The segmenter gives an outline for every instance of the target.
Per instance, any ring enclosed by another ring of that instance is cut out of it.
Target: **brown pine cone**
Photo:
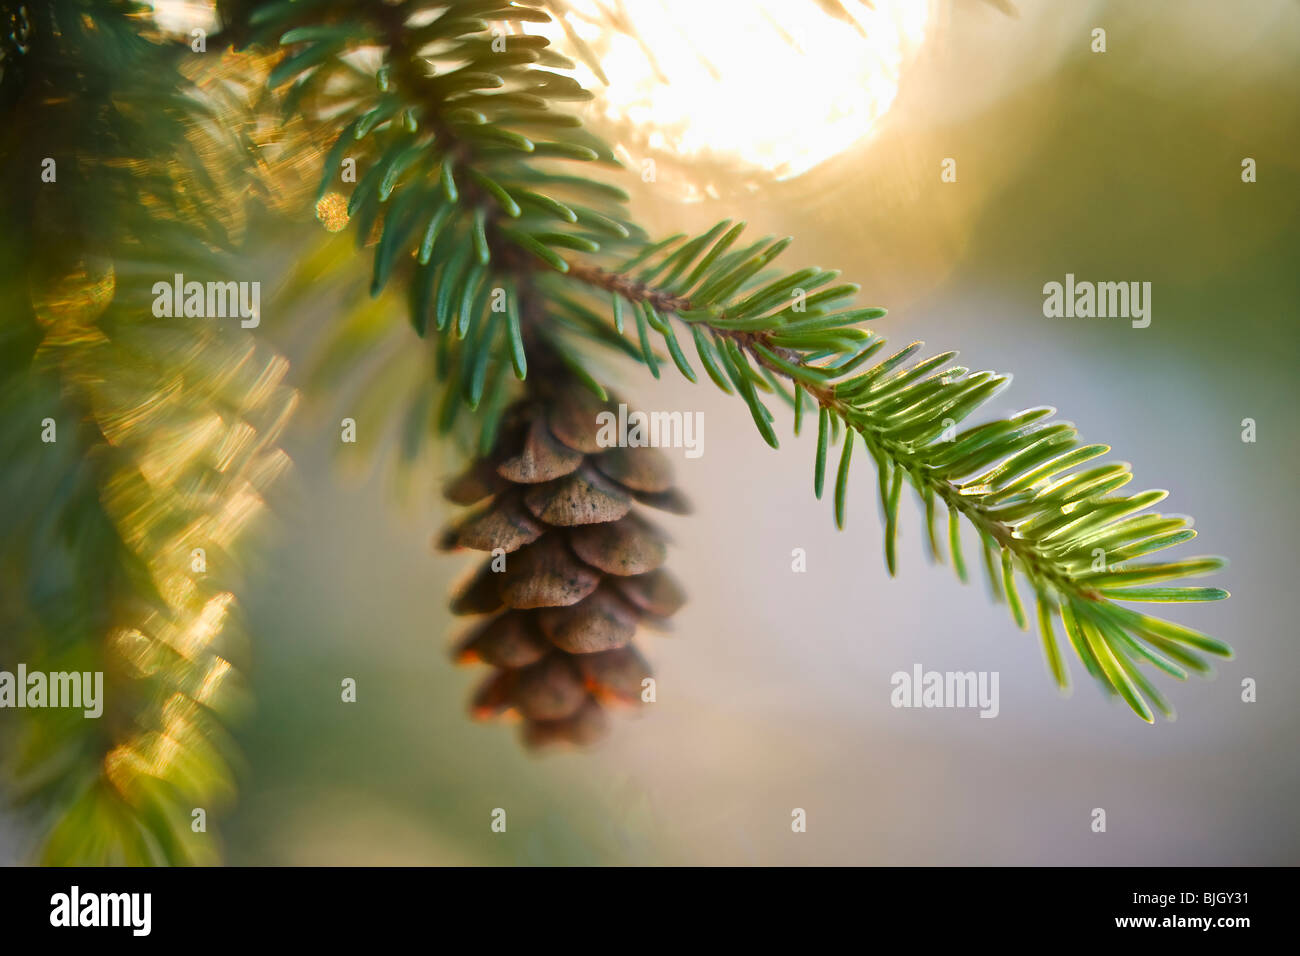
[[[597,413],[617,410],[617,401],[602,402],[578,385],[564,385],[521,400],[506,412],[495,449],[446,486],[445,497],[461,506],[486,501],[444,532],[438,545],[445,550],[501,551],[489,558],[451,603],[454,614],[490,615],[467,634],[455,648],[458,662],[483,661],[496,669],[475,692],[470,709],[475,718],[487,719],[513,711],[524,719],[524,741],[530,746],[564,742],[584,745],[601,737],[607,728],[606,708],[612,705],[639,705],[649,666],[631,643],[639,623],[661,628],[685,600],[681,588],[664,569],[666,535],[639,514],[638,503],[683,515],[690,507],[672,485],[670,465],[661,451],[650,447],[599,447]]]

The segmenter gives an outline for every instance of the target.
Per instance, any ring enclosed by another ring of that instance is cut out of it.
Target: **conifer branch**
[[[763,395],[778,395],[794,407],[796,433],[807,410],[819,416],[814,491],[823,494],[830,446],[841,444],[833,491],[837,525],[844,526],[847,483],[856,433],[877,465],[888,569],[894,574],[902,483],[912,484],[924,507],[928,549],[938,559],[946,537],[950,559],[964,580],[960,519],[974,527],[994,597],[1006,600],[1019,627],[1029,626],[1016,577],[1032,585],[1048,671],[1063,689],[1069,682],[1056,637],[1056,620],[1090,674],[1150,722],[1151,707],[1173,713],[1137,665],[1151,664],[1178,678],[1209,670],[1200,653],[1229,657],[1227,644],[1187,628],[1139,613],[1125,604],[1219,600],[1227,591],[1169,583],[1222,568],[1221,558],[1195,558],[1165,563],[1135,562],[1195,535],[1185,519],[1148,512],[1166,492],[1114,496],[1131,478],[1127,465],[1115,463],[1074,470],[1110,451],[1104,445],[1079,445],[1075,428],[1045,408],[955,431],[1010,382],[1007,376],[950,365],[955,352],[917,361],[919,341],[881,360],[885,339],[859,326],[885,312],[849,306],[858,286],[835,283],[839,272],[811,268],[773,277],[768,269],[791,240],[742,242],[743,225],[722,221],[702,235],[649,242],[623,209],[627,194],[597,180],[556,171],[556,160],[616,165],[609,147],[553,105],[589,95],[570,80],[541,67],[566,66],[538,37],[492,33],[488,21],[522,23],[547,16],[534,8],[491,1],[459,3],[426,17],[433,5],[411,3],[345,24],[314,19],[306,3],[265,27],[294,50],[273,74],[274,83],[294,82],[293,102],[344,124],[326,165],[322,196],[336,180],[342,155],[362,148],[370,165],[348,200],[360,243],[377,234],[373,292],[400,272],[409,286],[412,324],[421,336],[436,334],[439,372],[468,409],[499,407],[510,386],[506,368],[524,377],[527,357],[511,314],[540,316],[532,326],[599,397],[605,389],[587,372],[578,342],[597,342],[643,361],[657,378],[665,360],[696,381],[679,333],[687,334],[709,379],[745,401],[762,436],[775,448],[779,442]],[[324,80],[339,75],[337,56],[354,44],[380,47],[383,62],[372,80],[357,75],[329,88]],[[487,306],[497,288],[508,293],[505,321]],[[442,424],[449,426],[462,402],[445,402]],[[949,512],[948,535],[938,530],[940,508]],[[483,429],[486,449],[496,432]]]
[[[1220,588],[1169,586],[1169,582],[1213,572],[1226,564],[1221,558],[1199,557],[1173,562],[1138,563],[1133,560],[1189,540],[1195,534],[1186,518],[1147,513],[1167,492],[1150,491],[1126,497],[1110,496],[1133,477],[1124,463],[1071,470],[1109,452],[1109,445],[1080,445],[1072,424],[1047,421],[1054,411],[1043,407],[956,433],[955,426],[1007,386],[1010,377],[949,366],[956,352],[914,362],[919,341],[863,371],[856,371],[885,347],[884,339],[853,324],[885,314],[882,309],[830,309],[858,290],[849,284],[822,294],[811,309],[807,290],[835,280],[838,274],[809,269],[772,280],[755,290],[737,277],[755,273],[785,247],[788,239],[718,258],[679,284],[655,285],[651,278],[671,267],[673,276],[709,258],[710,242],[731,224],[725,221],[692,243],[675,244],[644,261],[638,274],[578,264],[567,275],[644,310],[647,322],[676,353],[665,317],[674,317],[687,329],[708,331],[694,337],[702,363],[723,367],[770,445],[777,446],[772,417],[757,392],[781,377],[792,386],[797,428],[807,398],[820,410],[815,491],[821,496],[827,454],[838,426],[859,435],[877,465],[889,572],[894,575],[900,482],[912,484],[924,509],[930,555],[940,559],[936,503],[950,511],[949,550],[963,579],[958,514],[976,529],[995,598],[1005,597],[1020,628],[1029,625],[1015,582],[1017,572],[1029,581],[1037,601],[1039,627],[1048,669],[1062,690],[1069,685],[1052,624],[1057,617],[1087,670],[1110,692],[1120,694],[1141,718],[1153,720],[1146,698],[1170,718],[1174,711],[1138,669],[1137,663],[1150,663],[1179,678],[1209,669],[1197,652],[1230,658],[1229,645],[1188,628],[1139,613],[1117,602],[1174,603],[1221,600],[1229,594]],[[852,443],[845,437],[835,484],[836,524],[842,528]],[[738,289],[730,299],[718,290]]]

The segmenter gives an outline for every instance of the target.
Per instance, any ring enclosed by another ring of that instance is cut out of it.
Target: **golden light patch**
[[[347,208],[348,204],[346,199],[342,194],[335,192],[329,192],[316,203],[316,216],[327,231],[333,233],[341,231],[347,226],[349,219]]]

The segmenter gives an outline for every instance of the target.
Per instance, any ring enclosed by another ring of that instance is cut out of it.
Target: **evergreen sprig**
[[[530,293],[537,268],[565,271],[565,255],[643,243],[645,233],[626,216],[627,192],[599,179],[573,174],[571,163],[618,167],[610,147],[555,105],[588,99],[592,95],[559,70],[574,64],[548,48],[547,39],[518,32],[521,24],[550,19],[544,11],[529,6],[473,0],[452,5],[420,2],[367,6],[340,17],[330,2],[271,4],[252,13],[253,42],[279,43],[287,52],[268,78],[290,108],[312,117],[333,131],[317,200],[343,187],[340,164],[350,158],[361,172],[346,202],[358,247],[373,245],[372,297],[399,278],[405,286],[411,323],[420,337],[436,336],[436,374],[448,387],[436,417],[442,432],[454,427],[461,410],[483,411],[480,446],[490,447],[511,383],[527,375],[526,337],[536,337],[594,389],[601,392],[571,342],[572,325],[613,345],[620,339],[581,314],[554,315],[543,297]],[[378,54],[371,69],[356,65],[362,52]]]
[[[575,263],[567,274],[613,297],[612,312],[638,310],[686,376],[695,381],[668,317],[690,330],[699,361],[719,386],[742,397],[767,443],[778,446],[773,417],[761,394],[780,394],[792,404],[797,435],[805,412],[815,409],[818,417],[814,491],[821,498],[832,446],[841,445],[833,489],[835,524],[844,527],[848,476],[857,435],[875,463],[885,527],[885,561],[895,575],[901,486],[911,484],[924,511],[928,552],[938,561],[946,549],[960,578],[967,579],[961,544],[961,518],[974,528],[994,599],[1005,599],[1019,628],[1030,626],[1016,577],[1023,577],[1034,595],[1045,660],[1055,682],[1064,690],[1069,682],[1055,627],[1058,623],[1087,672],[1149,722],[1154,718],[1149,702],[1170,718],[1174,711],[1138,667],[1150,664],[1179,679],[1209,670],[1202,654],[1231,657],[1228,644],[1189,628],[1136,611],[1127,604],[1215,601],[1229,596],[1225,589],[1174,584],[1224,567],[1221,557],[1193,557],[1175,561],[1140,560],[1195,537],[1187,518],[1149,511],[1168,495],[1163,489],[1116,496],[1133,477],[1127,463],[1095,463],[1111,449],[1103,444],[1082,444],[1073,424],[1052,419],[1054,409],[1042,407],[956,431],[1009,384],[1009,376],[952,365],[955,351],[920,359],[922,343],[914,342],[886,357],[886,339],[858,324],[884,315],[884,309],[853,307],[856,285],[836,284],[838,272],[806,268],[760,282],[752,281],[790,242],[766,238],[735,249],[743,230],[724,220],[696,239],[677,238],[615,271]],[[941,511],[947,511],[947,535],[941,533]]]
[[[1009,383],[1009,376],[952,365],[953,351],[922,359],[920,341],[886,356],[884,337],[860,326],[885,312],[852,304],[859,287],[815,267],[772,276],[771,266],[792,240],[746,237],[743,224],[724,220],[702,234],[650,242],[624,209],[627,194],[609,184],[556,169],[555,159],[615,166],[612,151],[556,105],[589,95],[555,69],[569,66],[538,37],[504,31],[547,16],[533,7],[486,0],[451,5],[409,2],[334,20],[328,2],[281,4],[259,21],[290,49],[271,81],[294,85],[287,98],[296,106],[334,117],[340,130],[326,164],[321,195],[338,182],[338,162],[346,155],[363,155],[367,169],[347,200],[359,243],[375,240],[372,294],[404,270],[412,324],[421,336],[436,335],[437,368],[450,385],[440,419],[449,428],[460,406],[499,408],[513,376],[527,374],[527,336],[541,336],[600,397],[605,389],[589,372],[579,341],[596,342],[638,359],[657,377],[669,361],[691,382],[699,379],[687,349],[718,388],[741,396],[766,442],[779,445],[766,395],[780,396],[794,408],[796,434],[806,412],[819,417],[814,490],[821,497],[832,446],[840,446],[833,481],[835,521],[843,528],[855,434],[877,467],[888,571],[895,573],[902,484],[912,485],[924,510],[928,551],[937,560],[945,549],[962,580],[961,524],[973,527],[995,599],[1005,599],[1018,626],[1030,626],[1017,578],[1031,587],[1048,670],[1061,689],[1070,681],[1058,637],[1058,625],[1090,675],[1147,721],[1173,711],[1139,666],[1152,665],[1179,679],[1209,669],[1202,655],[1231,656],[1224,642],[1126,605],[1219,600],[1223,589],[1172,583],[1222,568],[1221,558],[1139,561],[1195,536],[1187,519],[1151,512],[1165,491],[1115,495],[1133,477],[1125,463],[1096,463],[1110,448],[1080,442],[1075,428],[1044,407],[956,431]],[[356,69],[350,55],[365,47],[380,53],[373,74]],[[489,304],[493,289],[505,292],[501,311]]]

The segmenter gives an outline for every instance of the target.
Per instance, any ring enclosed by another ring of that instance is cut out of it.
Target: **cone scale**
[[[533,393],[507,410],[495,448],[445,487],[446,499],[471,509],[441,534],[440,549],[488,552],[488,558],[451,600],[453,613],[480,618],[455,645],[454,655],[459,663],[483,663],[493,669],[473,694],[469,712],[480,720],[516,715],[522,720],[525,745],[590,744],[607,733],[609,709],[639,707],[650,667],[632,642],[643,627],[663,630],[685,599],[681,588],[665,569],[667,536],[644,513],[651,508],[683,514],[690,508],[672,484],[671,469],[661,450],[649,447],[601,447],[597,440],[599,412],[617,410],[617,402],[602,402],[577,385],[566,384]]]

